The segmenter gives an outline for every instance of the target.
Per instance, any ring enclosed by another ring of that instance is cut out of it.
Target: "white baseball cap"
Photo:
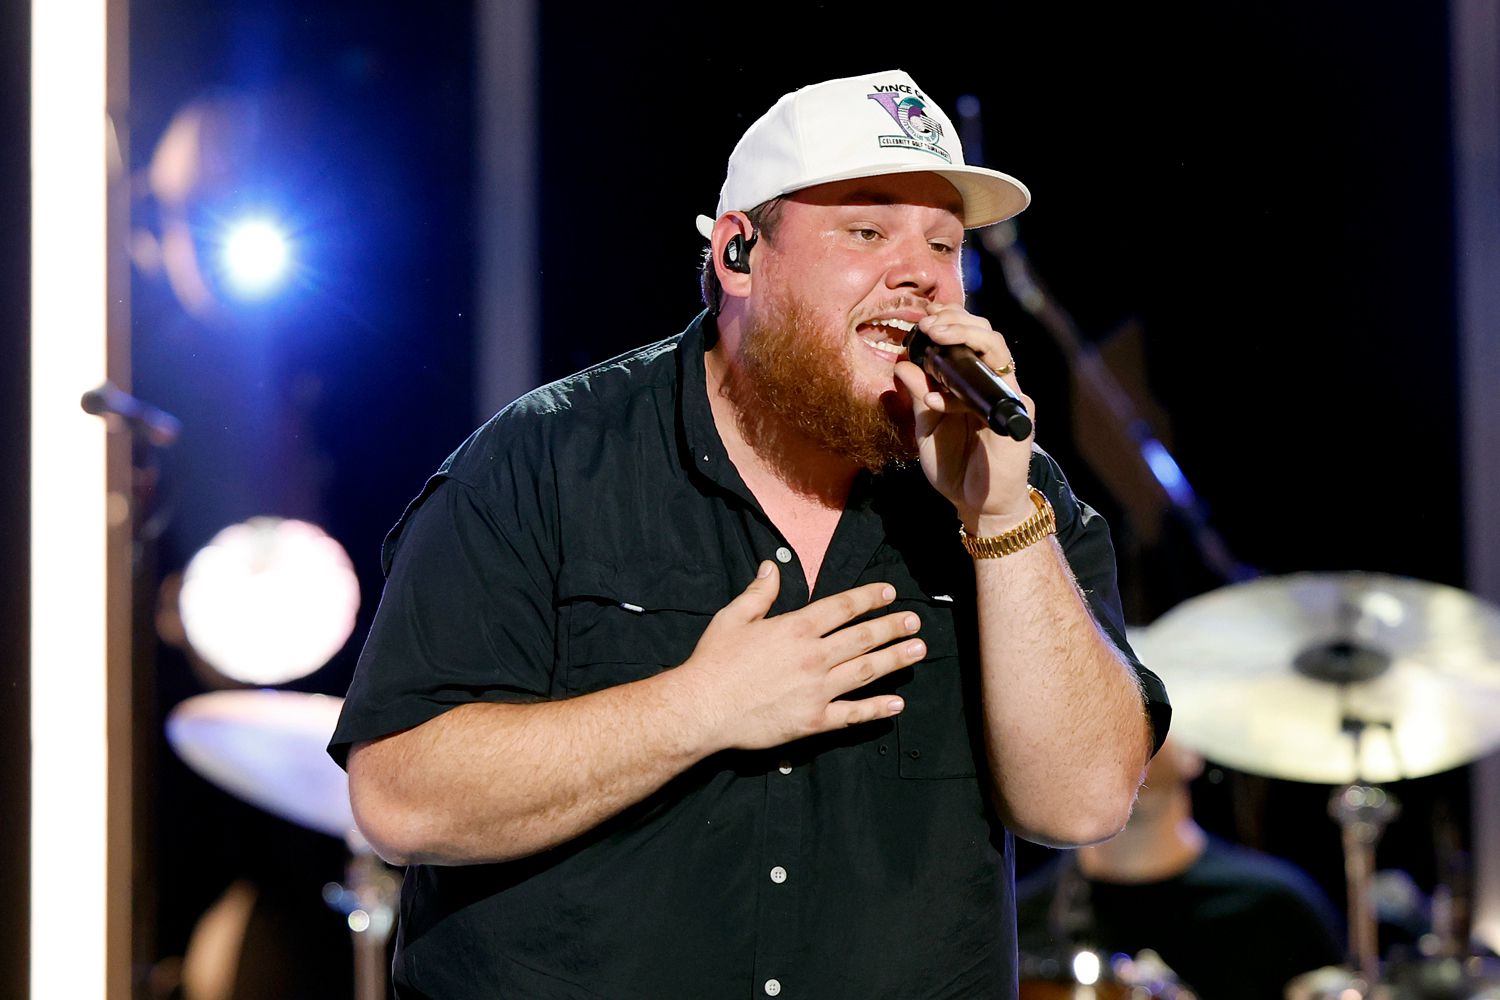
[[[1008,219],[1028,207],[1030,191],[1017,179],[992,169],[966,165],[957,131],[948,117],[904,71],[895,70],[813,84],[785,95],[744,133],[731,154],[715,217],[697,216],[697,229],[709,238],[716,217],[730,211],[746,211],[777,196],[819,184],[862,177],[912,172],[934,172],[952,183],[963,199],[962,222],[965,228],[982,227]]]

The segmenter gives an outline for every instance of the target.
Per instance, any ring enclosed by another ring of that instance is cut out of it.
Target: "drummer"
[[[1153,761],[1127,828],[1112,840],[1067,854],[1018,885],[1019,944],[1023,955],[1049,956],[1086,948],[1108,954],[1154,951],[1181,981],[1206,1000],[1261,1000],[1283,996],[1287,982],[1302,973],[1342,962],[1340,919],[1332,905],[1312,880],[1290,863],[1207,835],[1192,817],[1190,782],[1202,772],[1203,758],[1169,737]]]

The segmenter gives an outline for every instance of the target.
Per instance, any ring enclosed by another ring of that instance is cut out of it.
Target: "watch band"
[[[1055,533],[1056,529],[1055,513],[1047,497],[1035,487],[1029,486],[1029,495],[1036,508],[1035,513],[1019,525],[999,535],[983,537],[969,536],[961,524],[959,530],[961,542],[973,558],[996,558],[1015,553]]]

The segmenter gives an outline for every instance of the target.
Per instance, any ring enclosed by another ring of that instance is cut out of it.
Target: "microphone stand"
[[[1138,523],[1149,516],[1157,523],[1169,512],[1176,513],[1189,528],[1196,547],[1208,567],[1224,582],[1240,582],[1259,576],[1258,571],[1236,559],[1221,536],[1209,523],[1206,512],[1183,472],[1094,347],[1081,334],[1074,318],[1052,298],[1034,271],[1018,237],[1015,222],[1007,221],[981,231],[980,243],[1000,264],[1008,289],[1019,304],[1050,335],[1063,354],[1081,403],[1108,417],[1097,429],[1114,437],[1108,452],[1126,462],[1125,471],[1094,463],[1102,478],[1111,479],[1117,493],[1131,492],[1145,501],[1145,509],[1138,502],[1129,513]],[[1127,475],[1137,483],[1135,491],[1119,487]],[[1145,530],[1147,537],[1155,537],[1159,529]]]
[[[1000,263],[1009,292],[1053,339],[1066,360],[1080,403],[1105,417],[1089,429],[1112,438],[1097,451],[1125,464],[1090,459],[1090,463],[1123,502],[1132,521],[1143,539],[1154,540],[1167,513],[1174,511],[1190,529],[1191,537],[1206,566],[1226,583],[1248,581],[1260,572],[1236,559],[1213,526],[1182,470],[1100,356],[1098,350],[1082,336],[1074,319],[1049,293],[1035,273],[1020,242],[1015,222],[1008,221],[980,230],[979,245]],[[984,164],[979,100],[967,94],[957,101],[961,139],[969,164]]]
[[[123,429],[130,434],[130,487],[123,513],[129,518],[130,566],[129,628],[130,632],[130,674],[127,695],[133,719],[129,739],[129,777],[132,801],[129,820],[131,846],[129,863],[134,873],[130,918],[133,928],[130,947],[132,964],[138,969],[155,963],[160,899],[157,889],[158,863],[150,846],[158,830],[155,806],[159,785],[154,764],[159,748],[160,719],[157,710],[158,694],[154,622],[159,544],[174,511],[170,497],[163,497],[161,454],[175,442],[182,425],[175,417],[139,401],[107,382],[81,395],[79,405],[84,412],[104,419],[111,430]]]

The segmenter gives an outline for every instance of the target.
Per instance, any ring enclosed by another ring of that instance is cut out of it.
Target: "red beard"
[[[834,341],[813,321],[810,310],[800,301],[784,299],[772,303],[767,314],[751,318],[739,351],[740,374],[724,387],[736,406],[741,430],[747,441],[768,456],[775,456],[775,437],[790,430],[874,473],[917,459],[910,412],[901,405],[894,387],[873,401],[859,398],[854,391],[854,377],[843,340]]]

